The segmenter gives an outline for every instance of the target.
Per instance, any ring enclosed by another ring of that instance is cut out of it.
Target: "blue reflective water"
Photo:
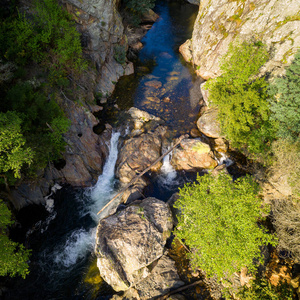
[[[198,7],[187,3],[183,3],[176,1],[160,1],[155,8],[155,12],[160,16],[158,20],[147,33],[142,42],[144,46],[139,55],[139,60],[136,65],[136,74],[129,77],[122,78],[117,85],[113,98],[116,99],[119,106],[124,109],[134,106],[162,118],[175,134],[186,133],[195,126],[195,122],[199,109],[199,101],[200,97],[199,86],[199,79],[196,78],[190,65],[184,62],[179,51],[179,46],[186,41],[187,38],[191,37],[193,25],[198,11]],[[148,69],[139,67],[145,65]]]

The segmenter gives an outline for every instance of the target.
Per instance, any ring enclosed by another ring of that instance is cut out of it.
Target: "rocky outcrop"
[[[216,138],[217,138],[221,137],[221,130],[220,125],[217,119],[218,112],[218,108],[211,108],[207,110],[206,110],[198,120],[197,122],[197,126],[200,132],[204,134],[209,137]]]
[[[149,265],[158,259],[163,255],[166,240],[170,235],[173,225],[172,218],[172,214],[168,205],[161,201],[154,198],[148,198],[142,201],[137,201],[133,203],[125,209],[113,215],[101,220],[98,226],[97,233],[95,251],[97,258],[97,263],[101,277],[117,291],[124,291],[147,277],[150,273]]]
[[[176,170],[195,171],[202,169],[211,169],[217,166],[217,161],[214,159],[209,145],[202,142],[198,139],[183,139],[180,143],[181,147],[173,150],[172,158],[171,163]]]
[[[85,53],[94,63],[99,74],[97,81],[96,91],[104,96],[111,94],[119,77],[133,73],[133,64],[125,62],[127,47],[127,43],[121,17],[118,11],[119,0],[89,0],[85,1],[75,0],[62,0],[78,25],[78,29],[82,34],[82,41]]]
[[[175,265],[175,263],[172,259],[165,255],[163,255],[158,261],[153,263],[149,268],[152,269],[151,274],[137,284],[132,288],[126,291],[123,296],[115,296],[112,298],[113,300],[132,299],[143,300],[154,299],[159,296],[163,295],[167,293],[172,289],[178,288],[184,284],[184,282],[180,280]]]
[[[162,140],[166,132],[166,128],[160,125],[154,132],[144,133],[139,136],[131,138],[125,141],[119,153],[117,162],[116,175],[122,183],[128,183],[139,173],[143,171],[159,158],[161,154]],[[150,169],[153,171],[158,171],[163,163],[159,162]]]
[[[97,179],[98,175],[102,172],[102,167],[109,150],[107,144],[111,136],[111,127],[108,127],[101,136],[98,135],[93,132],[93,127],[98,124],[98,122],[94,115],[85,107],[67,99],[64,99],[63,107],[67,116],[71,121],[71,125],[69,131],[65,134],[64,138],[67,143],[67,145],[64,157],[66,164],[61,170],[64,180],[68,183],[74,186],[85,186],[90,184],[93,179]]]
[[[273,76],[283,74],[285,66],[291,63],[293,57],[300,45],[300,17],[299,13],[300,9],[300,2],[297,0],[291,0],[287,2],[284,0],[269,0],[271,1],[259,0],[233,1],[227,0],[202,0],[200,5],[199,12],[194,27],[192,38],[190,44],[190,48],[193,64],[197,66],[197,74],[206,79],[217,77],[221,74],[219,62],[221,57],[227,52],[229,44],[236,41],[250,40],[254,38],[267,44],[272,54],[271,59],[267,62],[262,71],[264,73],[271,72]]]

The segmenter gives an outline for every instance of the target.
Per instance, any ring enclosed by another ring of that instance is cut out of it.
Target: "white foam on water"
[[[219,165],[225,164],[226,166],[227,167],[233,164],[233,161],[229,158],[228,158],[226,154],[221,152],[218,152],[220,156],[220,158],[216,158]]]
[[[64,245],[60,245],[53,253],[54,261],[55,263],[64,267],[68,268],[75,264],[80,259],[85,258],[86,254],[92,250],[94,246],[94,239],[96,228],[92,228],[91,230],[87,231],[83,229],[80,229],[72,232],[70,236],[67,239]]]
[[[118,141],[120,136],[120,132],[113,132],[110,143],[110,148],[109,155],[103,169],[103,173],[99,177],[97,182],[95,186],[89,190],[91,200],[91,204],[89,208],[90,214],[95,221],[98,222],[99,218],[97,215],[98,211],[111,199],[116,192],[114,191],[115,175],[115,167],[118,155]]]
[[[161,185],[166,188],[169,188],[179,183],[177,179],[176,181],[177,176],[177,172],[176,171],[170,163],[172,155],[172,151],[163,158],[163,164],[161,168],[161,174],[159,180],[160,185]],[[172,145],[165,150],[168,151]]]

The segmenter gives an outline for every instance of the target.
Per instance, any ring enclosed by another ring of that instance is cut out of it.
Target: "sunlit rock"
[[[213,168],[218,165],[215,159],[214,159],[209,145],[204,143],[197,139],[183,139],[180,144],[180,148],[175,148],[173,151],[171,162],[175,169],[179,170],[194,171],[201,169],[209,169]]]
[[[113,215],[101,220],[98,226],[96,241],[95,252],[98,259],[97,263],[101,277],[117,291],[127,290],[131,286],[136,284],[149,275],[151,271],[146,267],[162,256],[166,240],[169,236],[173,227],[172,214],[168,205],[162,201],[152,198],[148,198],[142,201],[137,201],[125,209],[116,213]]]
[[[209,137],[216,138],[222,137],[221,136],[221,130],[220,125],[217,119],[218,113],[218,109],[214,108],[212,108],[205,111],[202,116],[198,119],[197,124],[198,129],[204,134]]]

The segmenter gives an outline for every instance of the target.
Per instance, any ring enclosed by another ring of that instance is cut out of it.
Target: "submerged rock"
[[[171,163],[177,171],[178,170],[195,171],[199,169],[209,169],[213,168],[217,166],[217,161],[214,159],[209,145],[202,142],[198,139],[183,139],[180,144],[181,148],[177,148],[173,150],[173,154],[172,156]]]
[[[173,225],[172,214],[168,205],[162,201],[155,198],[148,198],[142,201],[136,201],[124,210],[118,212],[113,215],[101,220],[98,226],[97,233],[95,251],[98,260],[97,263],[101,277],[117,291],[122,291],[126,290],[139,282],[150,274],[149,265],[163,255],[165,243],[171,232]]]

